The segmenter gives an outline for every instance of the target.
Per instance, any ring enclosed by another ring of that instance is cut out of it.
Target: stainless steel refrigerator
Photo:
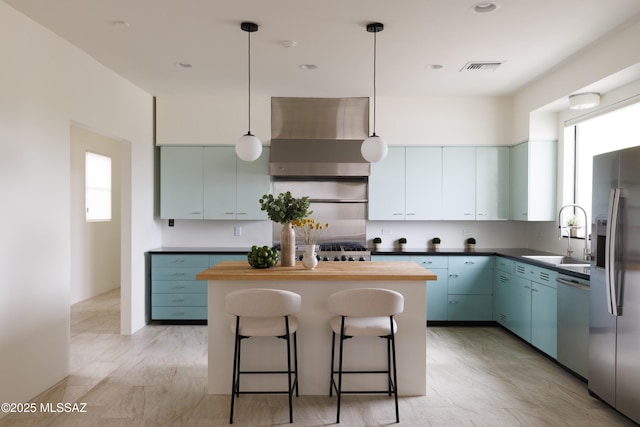
[[[588,383],[589,391],[634,421],[640,424],[640,147],[637,147],[595,156],[593,161],[592,250],[594,257],[591,269],[590,293],[589,378]]]

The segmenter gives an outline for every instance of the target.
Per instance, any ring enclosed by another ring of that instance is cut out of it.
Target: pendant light
[[[248,161],[254,161],[259,158],[262,152],[262,145],[260,140],[251,133],[251,51],[251,32],[258,32],[258,25],[251,22],[244,22],[240,24],[242,30],[248,33],[248,132],[239,139],[236,144],[235,149],[237,155],[241,160]]]
[[[388,150],[387,145],[382,138],[377,135],[375,131],[376,119],[376,62],[377,40],[377,33],[382,31],[384,27],[382,23],[371,23],[366,26],[367,32],[374,33],[373,80],[373,131],[372,135],[364,140],[361,149],[361,153],[365,160],[372,163],[379,162],[385,158]]]

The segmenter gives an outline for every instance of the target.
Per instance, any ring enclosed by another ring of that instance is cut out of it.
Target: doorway
[[[119,288],[121,284],[121,157],[123,142],[94,132],[73,122],[70,128],[70,162],[71,238],[71,266],[70,305]],[[86,180],[86,152],[98,154],[111,159],[111,177],[112,213],[110,220],[92,221],[86,220]]]

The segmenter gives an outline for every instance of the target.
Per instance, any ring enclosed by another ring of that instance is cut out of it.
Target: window
[[[86,221],[109,221],[112,219],[111,206],[112,191],[111,187],[112,163],[110,157],[105,156],[89,152],[86,152],[86,159],[85,166],[86,170],[85,183],[86,205]]]
[[[640,115],[640,102],[590,119],[565,129],[565,142],[567,146],[565,168],[567,172],[565,181],[571,183],[573,188],[564,187],[565,203],[574,203],[582,206],[590,217],[592,201],[592,171],[593,156],[604,153],[640,145],[640,123],[638,119]],[[564,222],[572,212],[568,208],[563,215]],[[578,236],[584,238],[586,229],[580,229]],[[582,220],[580,213],[576,211],[577,216]],[[587,227],[590,222],[588,217]],[[573,179],[569,176],[573,173]],[[570,144],[573,139],[574,144]]]

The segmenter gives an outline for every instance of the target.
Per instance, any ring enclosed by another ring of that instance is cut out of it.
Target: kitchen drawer
[[[491,321],[493,316],[492,301],[492,295],[449,295],[448,300],[447,315],[449,321]]]
[[[456,270],[473,269],[478,269],[482,268],[489,269],[493,269],[493,256],[450,256],[448,262],[449,270],[454,273]]]
[[[155,320],[205,320],[208,318],[207,307],[176,307],[159,306],[155,307],[152,307],[152,318]]]
[[[493,291],[493,270],[476,269],[472,271],[462,271],[459,273],[454,272],[450,267],[448,277],[448,294],[485,294],[492,295]]]
[[[449,257],[445,256],[410,256],[409,260],[414,261],[423,267],[430,270],[433,269],[446,269],[448,266],[448,261]]]
[[[152,267],[152,280],[188,281],[192,281],[196,280],[196,275],[201,272],[207,269],[208,265],[203,267],[166,268],[162,268]]]
[[[495,262],[495,269],[498,270],[506,272],[512,274],[515,272],[515,266],[516,262],[513,260],[507,258],[501,257],[496,257]]]
[[[152,294],[160,293],[164,294],[175,293],[207,293],[207,281],[161,281],[152,280]]]
[[[207,293],[171,293],[167,294],[159,293],[152,294],[152,306],[191,307],[207,307]]]
[[[153,254],[151,258],[151,263],[152,267],[178,267],[182,268],[189,267],[201,267],[205,270],[209,265],[209,255],[194,255],[188,254],[184,255],[178,254]]]

